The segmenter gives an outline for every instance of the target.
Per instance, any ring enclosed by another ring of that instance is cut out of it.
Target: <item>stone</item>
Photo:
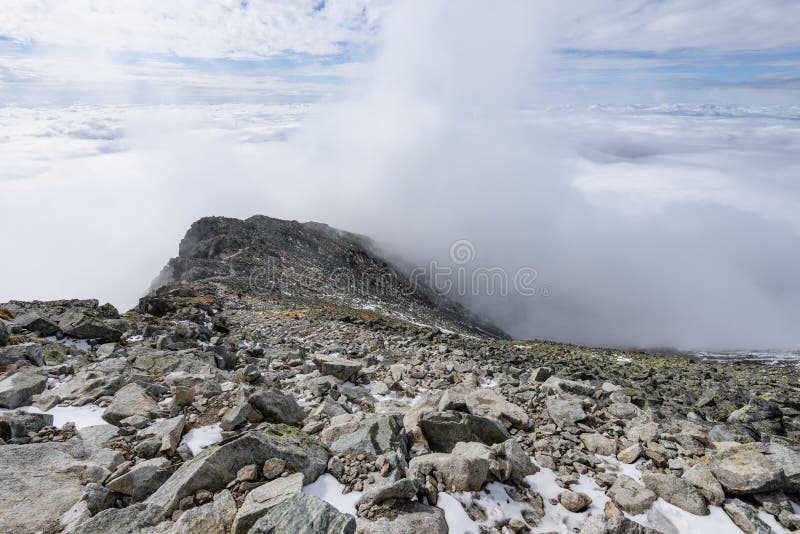
[[[268,480],[271,480],[276,478],[282,474],[286,468],[286,461],[282,459],[278,458],[270,458],[264,463],[262,471],[263,477]]]
[[[581,400],[568,400],[555,397],[548,397],[546,400],[546,407],[549,417],[560,427],[573,426],[578,422],[584,420],[587,416],[583,408]]]
[[[639,457],[642,453],[642,448],[640,444],[637,443],[624,449],[617,454],[617,459],[622,462],[628,464],[633,464]]]
[[[197,534],[218,533],[223,534],[229,531],[237,512],[236,502],[229,490],[223,490],[214,496],[213,501],[185,511],[169,529],[168,534]]]
[[[769,443],[767,447],[766,451],[770,460],[784,471],[785,480],[783,489],[788,493],[800,494],[800,450],[775,443]]]
[[[455,386],[444,391],[438,405],[439,411],[449,411],[453,410],[460,411],[467,411],[466,396],[470,391],[470,389],[460,384]]]
[[[43,337],[55,335],[59,330],[58,325],[35,310],[32,310],[17,316],[14,320],[14,324],[18,327],[23,328],[31,332],[38,332]]]
[[[345,381],[354,379],[358,374],[362,367],[361,363],[348,360],[339,357],[323,356],[316,356],[312,359],[322,375],[327,375],[332,376],[340,380]]]
[[[81,499],[82,502],[85,502],[87,510],[91,515],[95,515],[100,512],[113,506],[116,497],[113,493],[113,491],[102,485],[97,483],[90,483],[85,486],[84,494]]]
[[[362,452],[373,458],[393,451],[406,458],[408,454],[405,432],[400,416],[395,414],[378,414],[368,416],[361,420],[357,429],[353,432],[340,437],[330,445],[331,452],[337,454],[345,454],[349,452]]]
[[[103,533],[126,534],[141,534],[148,531],[162,520],[164,514],[162,509],[156,505],[143,503],[137,503],[124,508],[109,508],[70,529],[69,534],[99,534]]]
[[[157,490],[172,474],[175,470],[166,458],[160,457],[138,462],[125,473],[107,482],[106,486],[113,491],[132,497],[132,502],[140,502]]]
[[[539,472],[539,468],[531,461],[530,456],[526,453],[515,439],[509,439],[501,443],[491,447],[495,453],[498,461],[503,461],[506,465],[503,470],[508,476],[502,480],[511,480],[519,484],[523,483],[525,477]]]
[[[354,534],[356,526],[355,516],[341,513],[329,504],[314,496],[302,493],[295,493],[285,500],[269,509],[264,515],[260,517],[247,534],[275,534],[283,532],[297,534]]]
[[[578,513],[582,512],[588,508],[592,503],[592,499],[584,493],[569,491],[564,491],[559,497],[559,501],[565,509],[571,512]]]
[[[357,509],[364,510],[388,500],[395,500],[410,501],[415,497],[421,486],[419,482],[414,479],[404,478],[390,484],[373,487],[369,490],[364,492],[357,503]]]
[[[19,411],[18,412],[4,413],[0,414],[0,438],[4,441],[8,442],[16,438],[28,438],[28,432],[35,433],[47,426],[52,426],[54,419],[53,415],[47,414],[30,413]]]
[[[662,498],[669,503],[695,515],[709,515],[709,510],[704,498],[694,486],[687,481],[670,474],[665,474],[650,472],[645,472],[642,479],[646,487],[655,493],[658,497]]]
[[[724,491],[721,485],[714,476],[707,464],[698,462],[682,473],[682,478],[694,486],[705,498],[711,505],[717,506],[721,506],[725,499]]]
[[[602,515],[592,515],[586,519],[581,527],[580,534],[662,534],[660,531],[646,527],[623,516],[610,517]]]
[[[530,376],[529,382],[541,383],[546,381],[552,374],[552,369],[548,367],[537,367],[532,370]]]
[[[796,514],[782,509],[778,517],[778,521],[784,526],[789,529],[793,531],[800,531],[800,514]]]
[[[118,341],[122,335],[122,332],[106,323],[103,319],[81,310],[70,310],[60,316],[58,322],[59,329],[66,335],[82,339],[96,339],[111,342]]]
[[[469,393],[466,397],[467,408],[471,414],[497,420],[506,426],[524,430],[528,430],[532,428],[532,422],[526,412],[520,407],[506,400],[496,389],[486,388],[480,388]]]
[[[356,431],[359,427],[360,417],[352,414],[341,414],[331,418],[330,425],[322,430],[319,435],[321,441],[328,446],[332,445],[336,440],[345,435]]]
[[[710,464],[710,468],[714,476],[726,491],[733,494],[747,494],[771,491],[782,488],[784,483],[784,473],[782,468],[766,455],[764,446],[760,443],[736,445],[714,455]]]
[[[642,442],[647,443],[655,441],[658,437],[659,433],[659,427],[657,423],[653,422],[650,422],[645,424],[632,426],[626,433],[626,437],[631,441],[636,442]]]
[[[220,421],[220,427],[226,431],[231,431],[243,425],[247,422],[251,412],[251,408],[249,403],[242,403],[234,406],[227,410],[225,414]]]
[[[303,483],[303,473],[295,473],[286,477],[277,479],[257,487],[247,494],[233,521],[232,534],[246,534],[257,520],[273,507],[294,495],[302,491]]]
[[[240,468],[237,472],[236,477],[236,481],[251,482],[257,480],[259,475],[259,470],[257,464],[250,464]]]
[[[314,481],[324,472],[328,461],[328,454],[323,446],[298,429],[287,425],[264,423],[256,429],[243,434],[230,442],[209,447],[181,466],[146,502],[160,505],[168,515],[179,506],[180,500],[202,489],[215,490],[224,488],[226,484],[235,479],[237,471],[242,467],[253,463],[262,464],[271,458],[279,458],[284,460],[291,471],[303,473],[306,484]]]
[[[12,409],[30,403],[31,397],[44,391],[47,382],[47,378],[36,370],[29,368],[22,368],[0,381],[0,407]]]
[[[110,405],[107,407],[102,416],[104,420],[112,424],[117,425],[124,419],[136,415],[148,417],[160,411],[155,401],[148,395],[142,387],[135,383],[130,383],[117,391]]]
[[[605,456],[612,456],[616,454],[617,450],[617,445],[615,440],[598,433],[584,433],[579,436],[581,441],[590,452]]]
[[[57,396],[64,401],[92,402],[103,396],[112,396],[123,386],[122,377],[117,374],[112,374],[106,375],[90,371],[78,374],[71,380],[60,384],[48,392]]]
[[[37,343],[23,343],[0,348],[0,367],[18,364],[25,364],[29,363],[40,367],[44,365],[44,360],[42,354],[42,346]]]
[[[305,417],[305,413],[291,394],[286,394],[277,389],[269,389],[256,392],[250,396],[249,401],[250,405],[261,413],[265,420],[275,423],[284,423],[292,425],[296,425],[302,421]]]
[[[637,515],[643,513],[648,510],[653,503],[657,499],[657,495],[649,489],[643,486],[627,475],[622,474],[618,476],[616,481],[608,491],[607,494],[621,509],[633,515]]]
[[[479,443],[462,443],[457,444],[451,453],[434,453],[417,456],[411,459],[408,470],[410,476],[422,479],[433,472],[437,472],[441,477],[448,491],[478,491],[487,480],[492,452],[486,445]]]
[[[562,379],[555,376],[550,376],[540,386],[541,390],[548,394],[558,395],[571,394],[588,397],[594,394],[595,388],[587,383],[572,380]]]
[[[0,515],[0,532],[29,532],[44,531],[50,525],[57,522],[84,495],[84,483],[95,482],[93,473],[108,473],[122,461],[121,455],[107,450],[94,448],[78,439],[73,439],[66,442],[54,442],[19,445],[0,445],[0,500],[3,509]]]
[[[137,436],[141,438],[157,438],[161,444],[158,452],[172,455],[180,442],[185,424],[185,416],[181,415],[173,418],[160,420],[147,427],[138,431]]]
[[[724,503],[723,508],[726,513],[734,523],[738,527],[746,534],[769,534],[773,532],[771,528],[758,517],[756,509],[750,505],[738,499],[731,499]]]
[[[432,412],[423,413],[419,420],[419,426],[428,443],[431,450],[435,452],[450,452],[458,442],[478,442],[490,445],[503,442],[511,437],[505,427],[496,420],[470,414],[454,411]]]
[[[448,526],[442,509],[417,502],[404,502],[392,506],[392,513],[390,517],[380,517],[373,521],[359,517],[355,534],[449,534]]]

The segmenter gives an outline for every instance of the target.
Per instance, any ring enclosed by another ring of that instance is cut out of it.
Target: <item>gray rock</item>
[[[159,408],[155,401],[148,395],[142,387],[135,383],[131,383],[118,390],[115,395],[111,403],[103,413],[102,418],[109,423],[117,425],[125,418],[137,415],[148,417],[158,412]]]
[[[37,432],[47,426],[53,426],[54,415],[33,413],[19,411],[0,414],[0,439],[7,441],[17,438],[27,438],[29,432]]]
[[[656,494],[627,475],[619,475],[616,481],[608,491],[607,494],[621,509],[633,515],[637,515],[646,512],[657,498]]]
[[[467,411],[466,396],[471,390],[465,386],[458,384],[444,392],[439,402],[439,411],[449,411],[453,410],[460,411]]]
[[[257,429],[246,433],[227,443],[207,448],[191,460],[184,464],[146,501],[161,506],[168,515],[178,507],[180,500],[202,489],[214,490],[223,488],[229,482],[235,479],[237,471],[246,465],[255,464],[262,464],[271,458],[279,458],[285,460],[289,470],[303,473],[305,484],[312,482],[325,471],[329,455],[323,446],[298,429],[285,425],[264,424]]]
[[[286,477],[280,478],[259,486],[248,493],[233,522],[232,534],[246,534],[255,522],[275,505],[279,504],[293,495],[302,491],[303,483],[303,473],[296,473]]]
[[[22,362],[26,364],[30,363],[36,366],[43,366],[44,362],[41,345],[37,343],[24,343],[0,348],[0,367],[15,364]]]
[[[591,505],[592,499],[587,495],[585,493],[569,491],[564,491],[559,497],[560,502],[564,508],[573,513],[579,513],[585,510]]]
[[[291,394],[286,394],[277,389],[267,389],[255,393],[250,396],[249,401],[250,405],[261,413],[265,420],[276,423],[284,423],[292,425],[296,425],[305,418],[305,413]]]
[[[683,472],[682,478],[694,486],[705,498],[711,505],[720,506],[723,504],[725,497],[724,491],[721,485],[714,476],[709,467],[704,463],[699,462]]]
[[[748,504],[738,499],[731,499],[722,506],[724,510],[734,523],[738,527],[746,534],[768,534],[772,533],[772,529],[758,517],[756,509]]]
[[[251,412],[251,408],[249,403],[241,403],[230,408],[225,414],[220,421],[220,425],[223,430],[230,431],[235,429],[245,424],[246,423]]]
[[[329,504],[316,497],[302,493],[297,493],[273,507],[255,523],[248,534],[276,534],[281,533],[306,534],[354,534],[356,526],[355,516],[341,513]]]
[[[348,452],[362,452],[373,458],[392,451],[396,452],[404,458],[408,456],[406,437],[402,421],[399,415],[393,414],[376,414],[364,418],[355,431],[340,437],[330,445],[330,451],[340,455]]]
[[[176,448],[180,442],[185,424],[185,416],[181,415],[173,418],[160,420],[147,427],[138,431],[137,436],[141,438],[157,438],[161,444],[158,452],[170,455],[174,453]]]
[[[760,443],[736,445],[717,454],[711,460],[710,468],[715,477],[727,492],[734,494],[747,494],[771,491],[782,488],[784,483],[784,474],[783,469],[764,453],[766,449]]]
[[[611,456],[616,455],[617,449],[617,445],[615,440],[604,436],[598,433],[584,433],[579,436],[581,441],[590,452],[606,456]]]
[[[530,376],[529,382],[534,382],[538,383],[545,382],[552,374],[552,369],[548,367],[539,367],[532,370]]]
[[[218,533],[223,534],[229,531],[237,511],[236,502],[228,489],[215,494],[213,501],[186,511],[182,514],[167,532],[171,534],[197,534]]]
[[[562,395],[568,393],[583,396],[590,396],[594,394],[595,388],[592,386],[583,382],[564,379],[559,378],[555,376],[550,376],[541,384],[540,388],[545,392],[549,394]]]
[[[785,478],[783,490],[790,493],[800,493],[800,450],[775,443],[771,443],[767,445],[767,452],[770,459],[784,471]]]
[[[92,402],[103,396],[111,396],[115,394],[123,384],[122,377],[117,374],[103,374],[92,371],[78,374],[69,381],[60,384],[48,392],[54,395],[65,401],[73,401],[78,400],[84,402]]]
[[[457,442],[479,442],[489,445],[502,442],[510,438],[510,434],[501,423],[493,419],[455,411],[445,412],[427,412],[422,414],[419,420],[419,426],[428,443],[431,450],[435,452],[450,452]]]
[[[0,318],[0,347],[2,347],[9,343],[10,337],[8,329],[4,321]]]
[[[410,501],[415,497],[420,488],[420,483],[414,479],[405,478],[397,481],[391,484],[374,487],[363,493],[357,504],[358,510],[364,510],[388,500],[395,500]]]
[[[617,454],[617,459],[622,462],[627,464],[631,464],[635,462],[639,457],[642,453],[642,448],[640,444],[637,443],[624,449]]]
[[[508,476],[502,480],[504,481],[509,479],[521,485],[525,477],[537,473],[539,469],[531,460],[529,456],[522,448],[516,440],[512,438],[502,443],[493,446],[492,449],[495,453],[497,457],[497,462],[502,461],[508,466],[503,469]]]
[[[560,427],[573,426],[587,417],[582,405],[582,402],[578,400],[568,400],[555,397],[548,397],[546,400],[546,407],[548,414],[553,421]]]
[[[581,527],[580,534],[663,534],[657,530],[646,527],[625,517],[609,517],[601,515],[594,515],[587,518]]]
[[[55,335],[59,330],[58,325],[35,310],[31,310],[14,318],[14,324],[18,327],[23,328],[32,332],[37,332],[43,337]]]
[[[98,483],[90,483],[86,485],[82,501],[86,503],[86,507],[91,515],[95,515],[100,512],[113,506],[116,497],[110,489]]]
[[[69,531],[69,534],[103,534],[107,533],[122,534],[139,534],[153,532],[150,528],[161,522],[164,516],[164,511],[156,505],[144,503],[137,503],[124,508],[109,508],[88,519]]]
[[[409,463],[408,471],[410,476],[422,480],[431,473],[436,472],[440,475],[448,491],[478,491],[486,481],[489,475],[490,462],[493,456],[491,449],[482,443],[458,443],[451,453],[434,453],[413,457]]]
[[[122,332],[106,323],[103,319],[81,310],[70,310],[63,314],[59,317],[58,326],[60,330],[69,336],[84,339],[97,339],[111,342],[120,340]]]
[[[674,475],[649,472],[643,473],[643,481],[646,487],[652,491],[659,497],[672,504],[686,511],[696,515],[708,515],[709,511],[704,497],[696,490],[694,486],[687,481]]]
[[[12,409],[30,403],[31,397],[42,392],[46,386],[47,378],[32,368],[21,368],[16,372],[0,381],[0,407]]]
[[[161,457],[139,462],[124,474],[107,482],[106,486],[113,491],[132,497],[133,502],[142,501],[154,492],[173,474],[175,470],[166,458]]]
[[[532,428],[533,423],[525,411],[520,407],[506,400],[496,389],[486,388],[482,388],[474,390],[466,396],[466,402],[469,412],[475,415],[491,418],[501,422],[507,427],[512,427],[525,430]]]
[[[321,374],[332,376],[340,380],[345,381],[353,379],[357,376],[362,367],[361,363],[348,360],[339,357],[325,356],[316,356],[312,360],[318,368]]]
[[[392,518],[382,517],[373,522],[359,517],[355,534],[448,534],[449,530],[443,511],[439,508],[416,502],[396,504],[392,507]]]

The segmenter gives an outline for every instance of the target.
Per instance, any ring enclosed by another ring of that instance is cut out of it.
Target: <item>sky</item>
[[[800,349],[800,158],[800,34],[795,30],[800,8],[793,0],[581,0],[565,3],[514,0],[490,4],[475,0],[313,1],[0,0],[0,209],[6,222],[2,238],[12,260],[0,262],[0,299],[94,297],[130,309],[168,259],[191,222],[207,214],[245,217],[255,214],[325,222],[374,237],[385,252],[416,264],[448,263],[453,243],[469,242],[476,255],[467,267],[535,271],[536,295],[453,294],[516,337],[554,339],[600,345],[706,349]]]

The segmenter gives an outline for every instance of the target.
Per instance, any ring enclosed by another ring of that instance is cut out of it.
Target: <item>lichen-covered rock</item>
[[[343,454],[350,452],[364,453],[371,457],[376,457],[394,451],[404,457],[408,456],[405,431],[400,416],[393,414],[375,414],[367,417],[360,421],[357,429],[351,433],[343,435],[331,444],[330,449],[332,453]]]
[[[259,391],[251,395],[248,402],[254,408],[269,422],[296,425],[305,418],[305,413],[291,394],[284,393],[277,389],[272,388],[265,390]]]
[[[571,400],[554,397],[548,397],[546,400],[546,406],[548,414],[553,421],[560,427],[569,426],[573,426],[578,422],[584,420],[587,416],[580,400]]]
[[[742,444],[733,446],[715,455],[712,459],[710,466],[711,470],[715,477],[727,492],[734,494],[747,494],[770,491],[782,488],[784,483],[784,470],[765,454],[766,450],[762,444]]]
[[[711,505],[717,506],[721,506],[725,499],[724,491],[721,485],[714,476],[707,464],[699,462],[688,469],[682,474],[682,478],[694,486],[705,498]]]
[[[273,507],[294,495],[302,491],[303,483],[303,473],[296,473],[285,477],[279,478],[256,488],[247,494],[243,503],[236,514],[231,530],[232,534],[246,534],[257,520]]]
[[[502,442],[511,437],[505,427],[496,420],[456,411],[448,411],[446,412],[427,412],[422,414],[419,420],[419,426],[428,443],[431,450],[435,452],[450,452],[458,442],[479,442],[489,445]]]
[[[256,522],[250,530],[248,534],[276,534],[280,532],[303,534],[354,534],[356,527],[356,521],[354,516],[341,513],[329,504],[314,496],[301,493],[296,493],[272,508]]]

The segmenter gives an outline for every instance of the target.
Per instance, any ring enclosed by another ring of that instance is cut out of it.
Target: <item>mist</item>
[[[12,144],[6,156],[26,154],[7,166],[0,181],[3,217],[14,225],[4,236],[4,249],[10,252],[0,266],[0,298],[100,297],[124,308],[132,306],[171,255],[191,221],[206,215],[245,217],[255,214],[302,220],[315,220],[374,237],[384,253],[424,267],[436,263],[463,269],[498,268],[512,277],[522,268],[534,273],[533,294],[469,291],[450,295],[518,338],[552,339],[594,345],[701,349],[800,348],[800,204],[797,119],[753,118],[740,111],[698,122],[690,113],[650,114],[628,110],[579,112],[542,107],[541,71],[553,61],[554,40],[570,14],[528,2],[505,2],[487,11],[480,2],[460,2],[456,14],[445,2],[413,1],[396,6],[382,25],[374,60],[336,96],[289,120],[245,106],[180,106],[103,109],[101,118],[91,117],[94,107],[37,119],[50,125],[51,152],[31,158],[29,146]],[[451,247],[466,240],[475,254],[466,265],[452,261]],[[5,124],[18,124],[25,112],[6,113]],[[74,121],[89,129],[53,130]]]

